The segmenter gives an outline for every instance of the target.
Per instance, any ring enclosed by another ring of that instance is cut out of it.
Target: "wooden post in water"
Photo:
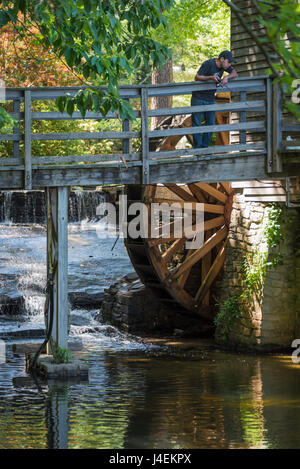
[[[46,190],[47,208],[47,280],[50,281],[53,275],[53,294],[52,298],[53,304],[53,324],[51,338],[48,353],[51,353],[51,347],[56,346],[66,349],[68,338],[68,319],[69,315],[68,298],[68,191],[68,187],[53,187]],[[48,325],[50,321],[50,310],[47,317]]]

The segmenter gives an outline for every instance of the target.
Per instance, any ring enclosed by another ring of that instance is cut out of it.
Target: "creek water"
[[[75,345],[73,355],[89,362],[89,381],[50,382],[46,383],[34,379],[26,374],[24,352],[27,343],[37,341],[34,331],[40,332],[43,328],[43,310],[45,278],[45,257],[46,237],[45,228],[40,225],[21,226],[2,224],[0,228],[0,294],[13,298],[23,297],[22,314],[16,315],[0,312],[0,334],[5,332],[5,358],[0,359],[0,448],[168,448],[172,449],[213,448],[300,448],[300,365],[293,364],[290,356],[256,356],[226,353],[214,348],[210,340],[147,340],[127,335],[110,326],[97,322],[94,317],[95,309],[72,309],[70,336]],[[71,291],[96,294],[133,269],[120,239],[112,252],[113,238],[98,238],[94,223],[74,223],[69,226],[69,282]],[[30,330],[30,337],[25,333]]]

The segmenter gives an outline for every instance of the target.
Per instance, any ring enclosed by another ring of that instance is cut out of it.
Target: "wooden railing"
[[[136,119],[134,123],[126,121],[120,122],[120,129],[107,131],[47,133],[41,131],[43,121],[82,120],[80,112],[74,112],[72,116],[56,111],[43,111],[37,110],[39,103],[54,99],[67,93],[73,95],[81,88],[6,88],[6,100],[13,102],[12,116],[19,120],[19,124],[8,134],[0,134],[0,142],[12,142],[10,157],[3,157],[4,151],[0,150],[0,171],[22,172],[25,176],[23,188],[28,189],[38,184],[32,180],[33,171],[45,169],[50,178],[49,185],[55,185],[55,170],[73,171],[77,169],[112,168],[121,168],[125,170],[138,167],[140,171],[140,183],[154,182],[149,176],[152,167],[175,163],[183,164],[198,161],[218,161],[260,155],[266,164],[266,173],[281,169],[278,160],[283,144],[283,132],[287,130],[282,126],[280,98],[278,87],[273,85],[270,77],[255,77],[239,78],[230,82],[228,87],[219,91],[230,91],[234,97],[233,101],[227,104],[213,104],[202,106],[175,107],[160,109],[151,109],[150,98],[157,96],[174,96],[191,95],[192,91],[203,90],[216,90],[216,85],[197,82],[156,85],[124,86],[119,89],[121,97],[133,103]],[[237,143],[200,149],[187,148],[168,151],[150,151],[149,142],[154,138],[201,133],[207,132],[231,132],[238,136]],[[197,127],[150,130],[150,119],[155,116],[167,116],[186,115],[199,111],[225,111],[237,117],[235,122],[229,124]],[[43,147],[45,141],[92,140],[120,140],[120,151],[116,153],[73,155],[65,154],[46,156]],[[100,121],[117,119],[116,114],[110,112],[105,117],[98,113],[87,112],[85,119],[91,119]],[[65,185],[73,185],[71,176],[65,179]],[[289,130],[300,131],[300,126],[294,126]],[[235,174],[232,179],[238,179],[239,175]],[[132,182],[137,182],[136,176]]]

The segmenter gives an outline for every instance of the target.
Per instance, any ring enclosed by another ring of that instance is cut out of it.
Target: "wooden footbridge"
[[[20,125],[15,127],[11,134],[0,134],[0,142],[12,142],[9,157],[0,158],[0,189],[20,189],[111,184],[143,184],[167,182],[185,183],[194,182],[236,181],[280,178],[300,173],[300,145],[296,138],[300,136],[300,125],[287,125],[282,118],[283,114],[278,86],[273,84],[270,77],[255,77],[239,78],[231,82],[226,90],[232,93],[232,102],[195,107],[176,107],[152,110],[149,106],[149,99],[155,96],[169,96],[190,95],[193,90],[216,89],[215,84],[193,83],[177,83],[160,85],[129,86],[120,88],[120,95],[134,104],[136,121],[133,125],[127,121],[121,122],[119,131],[106,131],[63,133],[43,133],[43,122],[50,121],[82,119],[80,113],[75,111],[71,118],[67,113],[40,111],[41,105],[67,93],[73,95],[79,90],[75,88],[12,88],[6,90],[6,100],[13,103],[13,116],[19,119]],[[212,146],[206,149],[174,149],[170,151],[150,151],[149,143],[156,137],[184,136],[188,133],[185,128],[149,130],[149,120],[155,116],[171,116],[186,115],[197,110],[227,112],[231,115],[231,123],[189,129],[189,135],[206,132],[230,132],[234,139],[230,145]],[[53,141],[59,142],[69,140],[113,140],[122,141],[122,150],[117,154],[45,156],[42,152],[46,142]],[[88,111],[86,118],[98,121],[100,128],[102,119],[117,120],[116,114],[110,112],[106,117]],[[294,149],[294,141],[299,144]]]
[[[190,95],[192,91],[216,89],[215,84],[197,83],[178,83],[159,85],[127,86],[120,88],[120,95],[134,105],[136,122],[119,121],[119,130],[103,131],[100,123],[119,119],[113,112],[105,116],[87,111],[86,118],[97,121],[100,130],[91,132],[55,133],[43,133],[43,121],[82,120],[79,112],[70,115],[54,111],[43,111],[46,103],[66,94],[75,94],[79,88],[12,88],[6,90],[6,100],[12,102],[12,116],[20,120],[10,134],[0,134],[5,156],[0,158],[0,190],[45,189],[47,205],[48,247],[47,252],[48,282],[52,289],[51,300],[53,311],[52,339],[65,349],[67,345],[68,311],[67,292],[67,249],[68,189],[72,186],[95,186],[107,184],[120,184],[131,185],[130,198],[148,203],[153,201],[201,202],[205,208],[205,243],[198,251],[187,253],[182,250],[183,240],[128,240],[127,247],[132,260],[142,279],[157,291],[165,291],[164,298],[169,301],[175,298],[186,308],[208,318],[208,291],[224,260],[232,192],[229,182],[236,181],[280,180],[300,175],[300,125],[286,119],[282,106],[282,97],[277,85],[267,76],[239,78],[230,82],[226,90],[231,93],[231,102],[193,107],[176,107],[151,110],[150,98],[157,96],[171,96]],[[120,153],[45,156],[43,150],[47,141],[62,142],[66,140],[119,140]],[[228,119],[218,125],[186,128],[182,126],[150,130],[150,119],[155,116],[187,116],[193,112],[210,110],[227,115]],[[152,144],[156,140],[208,132],[227,135],[222,144],[203,149],[183,148],[155,151]]]

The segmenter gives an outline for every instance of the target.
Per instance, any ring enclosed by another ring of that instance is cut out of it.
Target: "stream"
[[[0,336],[5,343],[5,360],[0,361],[0,448],[96,448],[103,449],[148,448],[181,449],[218,448],[300,448],[300,364],[293,364],[290,356],[280,355],[257,356],[219,351],[211,339],[182,340],[173,338],[144,339],[122,333],[112,326],[98,322],[94,316],[99,310],[90,299],[103,297],[104,289],[119,278],[133,271],[121,238],[112,249],[114,238],[98,238],[94,220],[69,224],[69,290],[71,294],[71,319],[70,338],[73,356],[84,359],[89,365],[89,381],[45,382],[35,380],[25,373],[25,353],[33,342],[41,341],[44,333],[43,311],[44,303],[46,244],[45,227],[40,224],[22,225],[10,223],[0,223],[0,298],[6,298],[6,307],[0,311]],[[86,309],[77,302],[80,295],[91,303]]]

